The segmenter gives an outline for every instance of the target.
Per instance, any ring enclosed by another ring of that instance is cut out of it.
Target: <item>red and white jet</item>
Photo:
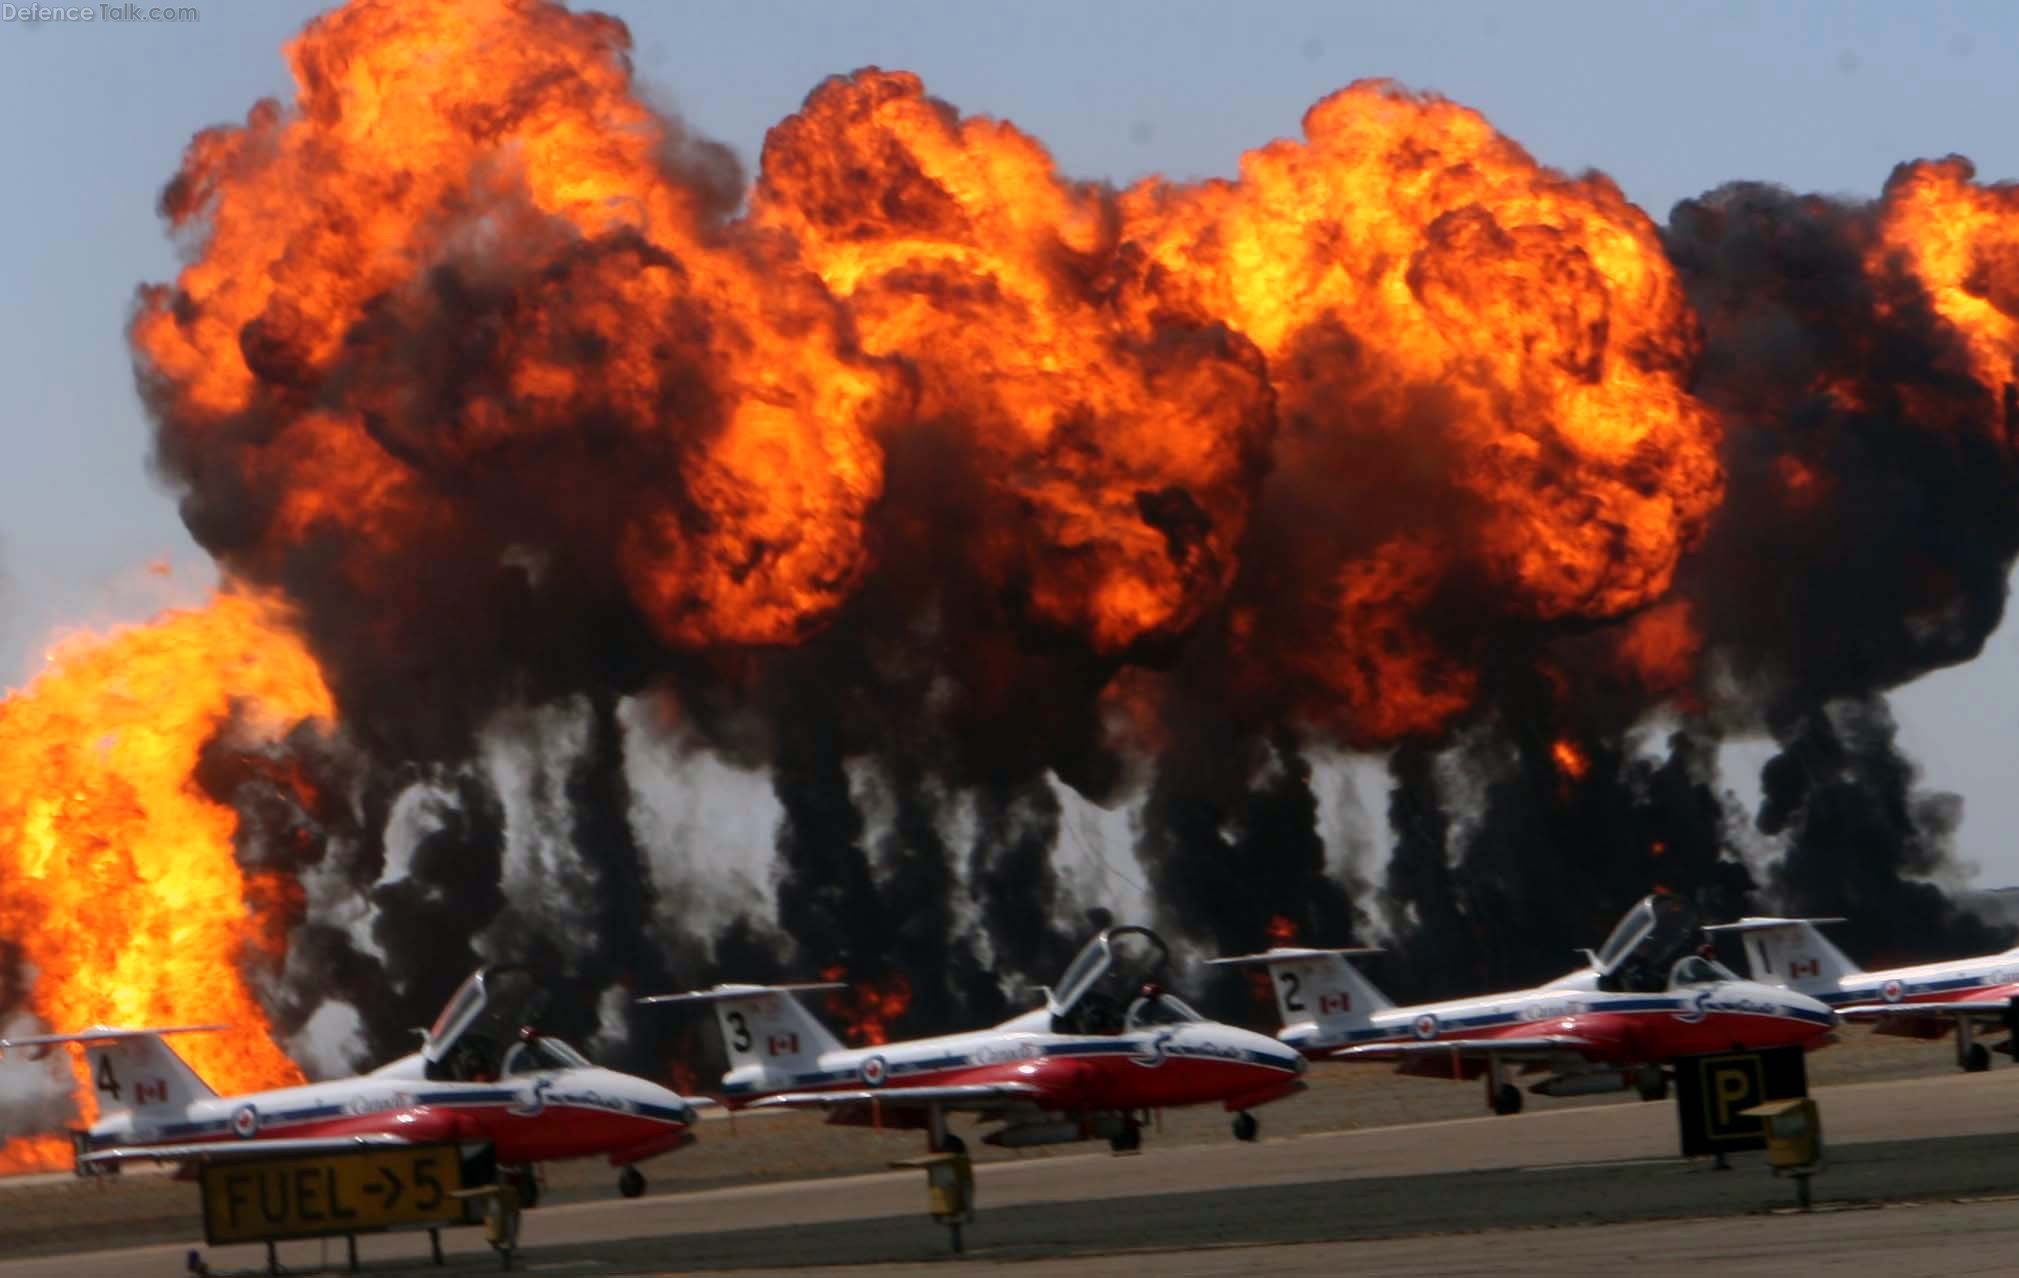
[[[1316,1059],[1397,1061],[1400,1073],[1452,1079],[1485,1078],[1487,1106],[1500,1115],[1520,1112],[1524,1096],[1505,1071],[1547,1074],[1527,1090],[1548,1097],[1637,1089],[1644,1099],[1659,1100],[1667,1094],[1666,1062],[1681,1057],[1725,1050],[1820,1044],[1838,1022],[1828,1006],[1800,993],[1743,980],[1707,957],[1690,953],[1661,970],[1647,952],[1650,944],[1687,938],[1666,898],[1649,897],[1628,913],[1586,967],[1540,987],[1483,997],[1396,1007],[1346,960],[1370,950],[1275,948],[1264,953],[1216,959],[1215,964],[1266,964],[1285,1025],[1277,1037]]]
[[[1978,1027],[2012,1026],[2013,999],[2019,998],[2019,947],[1994,955],[1865,972],[1819,933],[1816,925],[1844,922],[1841,918],[1808,919],[1748,917],[1731,924],[1712,925],[1704,930],[1741,934],[1753,977],[1813,996],[1832,1006],[1844,1020],[1873,1024],[1877,1033],[1928,1039],[1939,1038],[1955,1029],[1957,1066],[1975,1073],[1990,1068],[1990,1050],[1975,1039]],[[2012,1051],[2009,1042],[1998,1050]]]
[[[820,1107],[829,1111],[829,1122],[926,1128],[935,1151],[964,1147],[944,1126],[949,1112],[974,1112],[1003,1125],[983,1137],[988,1144],[1017,1147],[1106,1137],[1117,1152],[1139,1146],[1143,1111],[1216,1102],[1235,1113],[1233,1132],[1238,1139],[1255,1140],[1260,1126],[1250,1109],[1303,1090],[1304,1059],[1267,1036],[1205,1020],[1162,987],[1169,949],[1155,933],[1138,926],[1109,927],[1085,946],[1041,1007],[982,1031],[853,1049],[841,1045],[793,996],[796,991],[836,988],[832,985],[721,985],[701,991],[644,998],[644,1004],[712,1003],[732,1065],[722,1084],[722,1101],[733,1108]]]
[[[532,1168],[541,1162],[600,1156],[623,1168],[618,1187],[627,1198],[643,1193],[646,1182],[634,1163],[692,1142],[693,1103],[644,1079],[597,1067],[563,1041],[520,1027],[532,984],[521,968],[488,968],[466,979],[425,1035],[422,1049],[359,1077],[222,1097],[165,1043],[165,1036],[223,1028],[216,1025],[133,1030],[108,1028],[0,1040],[0,1050],[34,1048],[38,1057],[59,1044],[81,1044],[103,1115],[88,1130],[73,1132],[78,1170],[109,1169],[134,1160],[195,1162],[437,1142],[488,1143],[500,1169],[515,1180],[528,1207],[538,1196]]]

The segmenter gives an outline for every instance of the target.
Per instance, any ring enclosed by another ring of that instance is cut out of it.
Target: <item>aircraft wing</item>
[[[1891,1019],[1917,1019],[1950,1017],[2001,1018],[2011,1005],[2009,997],[1995,1000],[1964,1000],[1912,1003],[1869,1003],[1848,1005],[1834,1009],[1841,1018],[1851,1021],[1867,1022]]]
[[[337,1137],[256,1139],[179,1144],[120,1146],[97,1150],[78,1156],[79,1164],[95,1165],[141,1161],[195,1161],[199,1162],[236,1161],[281,1155],[345,1152],[365,1148],[406,1146],[415,1143],[393,1133],[371,1133]]]
[[[1526,1037],[1451,1038],[1421,1041],[1367,1043],[1338,1048],[1326,1053],[1327,1059],[1348,1060],[1404,1060],[1416,1057],[1451,1055],[1462,1057],[1484,1057],[1490,1055],[1506,1060],[1545,1059],[1572,1053],[1587,1055],[1604,1052],[1605,1045],[1590,1039],[1558,1034]]]
[[[1044,1095],[1044,1089],[1033,1084],[1018,1082],[1001,1082],[871,1089],[867,1088],[778,1093],[753,1101],[748,1108],[786,1107],[803,1108],[875,1103],[887,1107],[918,1107],[935,1104],[967,1109],[995,1109],[1007,1104],[1037,1101]]]

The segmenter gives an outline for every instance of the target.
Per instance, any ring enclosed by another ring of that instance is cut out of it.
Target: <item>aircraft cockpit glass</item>
[[[1167,994],[1160,994],[1152,997],[1139,996],[1130,1006],[1126,1020],[1127,1028],[1133,1030],[1152,1026],[1175,1025],[1196,1022],[1202,1019],[1195,1011],[1174,996]]]
[[[529,972],[519,967],[504,966],[481,969],[459,987],[429,1031],[423,1053],[427,1078],[490,1082],[500,1075],[506,1044],[517,1039],[519,1027],[529,1022],[538,990]]]
[[[427,1042],[430,1047],[445,1046],[455,1038],[481,1010],[486,1000],[486,971],[480,970],[466,979],[451,997],[427,1032]],[[440,1053],[430,1051],[430,1059],[438,1059]]]
[[[504,1058],[503,1073],[508,1076],[548,1072],[570,1069],[591,1068],[593,1063],[562,1040],[544,1036],[529,1037],[509,1049]]]
[[[1671,988],[1693,985],[1714,984],[1738,979],[1735,974],[1715,961],[1701,956],[1690,956],[1678,960],[1671,969],[1669,983]]]
[[[1146,985],[1160,985],[1169,961],[1169,947],[1153,931],[1137,926],[1126,925],[1107,928],[1084,947],[1055,988],[1047,1004],[1055,1030],[1065,1033],[1108,1035],[1122,1033],[1128,1022],[1126,1012]]]
[[[1627,957],[1655,929],[1655,914],[1651,899],[1643,898],[1618,923],[1596,954],[1596,964],[1602,972],[1615,972]]]
[[[1670,958],[1686,947],[1695,931],[1692,912],[1681,899],[1664,893],[1643,898],[1625,915],[1593,957],[1599,974],[1597,988],[1614,992],[1657,992],[1663,988],[1662,978]]]

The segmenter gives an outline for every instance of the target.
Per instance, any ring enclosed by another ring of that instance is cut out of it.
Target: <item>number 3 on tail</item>
[[[742,1051],[750,1049],[753,1043],[753,1039],[743,1014],[739,1012],[730,1012],[726,1019],[733,1028],[732,1046],[735,1050]]]
[[[116,1100],[120,1099],[122,1094],[121,1086],[114,1072],[111,1057],[108,1053],[101,1058],[96,1077],[96,1088],[101,1092],[108,1093]]]

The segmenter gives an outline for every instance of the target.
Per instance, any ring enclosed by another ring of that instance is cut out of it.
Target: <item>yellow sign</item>
[[[206,1240],[212,1245],[375,1232],[394,1228],[458,1223],[464,1218],[464,1203],[453,1195],[461,1188],[461,1162],[455,1145],[347,1151],[308,1157],[265,1160],[252,1158],[207,1164],[201,1171]]]

